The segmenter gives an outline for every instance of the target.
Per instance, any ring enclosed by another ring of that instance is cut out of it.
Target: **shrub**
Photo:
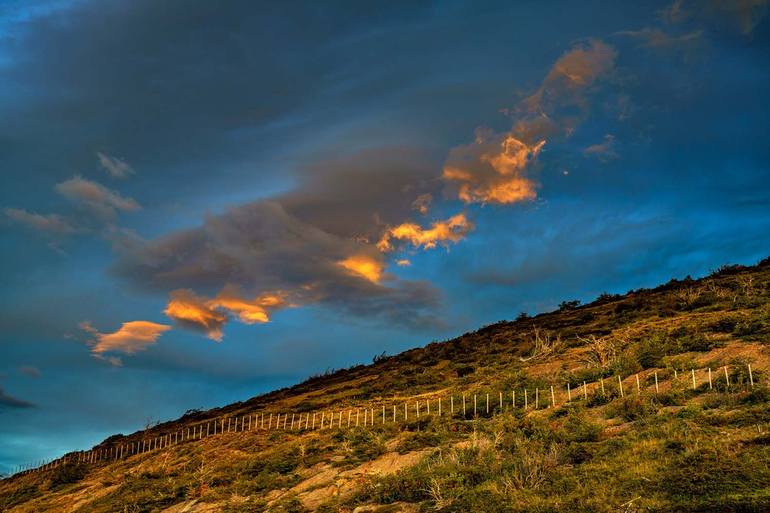
[[[51,486],[56,487],[77,482],[78,482],[84,478],[88,473],[88,467],[86,464],[78,463],[70,463],[68,462],[54,469],[51,474]]]
[[[633,396],[629,396],[613,402],[606,407],[605,412],[608,418],[620,417],[627,421],[635,421],[654,413],[655,410],[651,404],[639,397]]]

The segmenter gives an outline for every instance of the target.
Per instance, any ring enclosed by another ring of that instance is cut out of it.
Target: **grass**
[[[170,433],[192,422],[223,415],[238,415],[271,405],[271,411],[336,411],[371,400],[394,401],[441,389],[455,395],[455,415],[425,412],[405,423],[316,431],[295,435],[276,430],[268,434],[232,433],[97,467],[69,465],[0,482],[0,511],[18,513],[59,511],[78,500],[78,513],[155,512],[185,502],[207,503],[224,513],[257,512],[351,511],[361,505],[386,513],[410,504],[418,511],[559,512],[770,511],[770,392],[766,348],[770,335],[770,261],[758,267],[727,267],[702,280],[675,280],[655,289],[633,291],[621,296],[604,295],[594,303],[490,325],[452,340],[378,359],[371,365],[324,373],[296,386],[208,412],[196,412],[155,428]],[[499,411],[497,390],[541,389],[541,408],[537,411]],[[574,402],[546,409],[548,386],[555,381],[571,384]],[[620,397],[616,375],[630,376],[639,372],[646,391],[639,396],[627,381],[626,397]],[[713,371],[711,389],[702,374],[694,391],[688,369],[710,367]],[[605,393],[593,386],[584,401],[581,385],[605,378]],[[401,463],[367,474],[367,465],[387,460]],[[468,414],[462,416],[458,391],[466,392]],[[756,386],[751,389],[746,364],[752,362]],[[472,394],[478,395],[477,419],[472,416]],[[662,390],[653,394],[655,370]],[[728,365],[730,387],[721,368]],[[486,393],[490,393],[490,412],[486,411]]]

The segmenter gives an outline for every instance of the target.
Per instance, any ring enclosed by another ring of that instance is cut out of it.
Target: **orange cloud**
[[[382,262],[374,258],[367,255],[354,255],[338,262],[340,266],[354,274],[364,278],[374,283],[380,283],[384,267]]]
[[[400,259],[396,261],[397,266],[403,266],[401,267],[411,266],[411,261],[407,259]]]
[[[267,293],[257,296],[251,301],[243,299],[239,296],[237,289],[227,287],[218,296],[207,303],[211,308],[222,309],[235,314],[242,323],[246,324],[265,323],[269,322],[269,314],[271,309],[287,306],[284,293]]]
[[[488,203],[509,204],[535,199],[537,184],[526,176],[527,169],[535,159],[545,144],[545,140],[529,145],[510,134],[495,134],[487,130],[478,130],[474,143],[457,147],[451,150],[443,171],[443,179],[457,188],[456,193],[459,199],[467,203]]]
[[[262,294],[250,300],[242,298],[236,287],[226,286],[216,297],[211,299],[200,296],[187,289],[179,289],[171,292],[169,301],[164,313],[179,324],[205,333],[207,337],[218,342],[223,340],[223,328],[231,314],[244,324],[269,323],[271,310],[278,308],[289,306],[283,292]]]
[[[202,331],[211,339],[220,342],[223,336],[222,329],[227,320],[227,315],[212,308],[208,300],[195,294],[189,289],[179,289],[171,292],[169,301],[164,313],[178,324]]]
[[[94,343],[91,350],[96,356],[108,352],[118,352],[130,354],[143,350],[148,346],[154,344],[163,333],[171,329],[171,326],[145,321],[131,321],[122,323],[121,328],[112,333],[100,333],[88,322],[81,323],[81,328],[94,336]]]
[[[467,220],[465,214],[461,213],[444,220],[432,223],[431,228],[425,229],[414,223],[405,223],[387,230],[377,244],[378,249],[384,252],[394,250],[392,240],[406,241],[417,247],[428,249],[434,248],[440,243],[457,242],[465,237],[468,232],[473,229],[473,224]]]
[[[592,39],[575,46],[563,54],[556,62],[549,72],[536,92],[521,103],[522,110],[531,114],[550,116],[558,114],[558,109],[570,106],[585,106],[586,100],[583,95],[586,89],[593,84],[600,78],[607,75],[613,70],[617,53],[613,47],[599,40]]]

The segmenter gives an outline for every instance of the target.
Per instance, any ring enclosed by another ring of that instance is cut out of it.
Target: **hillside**
[[[636,290],[621,296],[604,295],[586,306],[565,301],[557,311],[494,324],[453,339],[313,378],[298,385],[210,411],[196,412],[139,433],[113,436],[94,448],[100,459],[88,461],[78,452],[45,468],[0,481],[0,512],[166,512],[391,512],[710,511],[761,512],[770,510],[770,258],[754,267],[727,266],[702,279],[675,280],[654,289]],[[178,439],[190,430],[193,439]]]

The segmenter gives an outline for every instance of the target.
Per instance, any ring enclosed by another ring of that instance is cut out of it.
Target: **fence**
[[[524,412],[550,408],[580,400],[588,401],[590,397],[623,397],[634,394],[640,395],[648,390],[659,395],[666,376],[671,377],[672,383],[685,381],[687,387],[696,390],[701,387],[705,390],[734,391],[739,387],[753,389],[756,383],[751,364],[746,364],[746,375],[741,366],[725,366],[713,370],[709,368],[692,369],[683,376],[674,368],[672,377],[667,372],[661,378],[657,369],[622,377],[609,378],[601,377],[597,381],[577,383],[567,382],[560,386],[549,385],[492,392],[455,392],[448,395],[425,393],[407,400],[393,401],[375,401],[365,405],[307,412],[288,412],[262,411],[241,415],[220,417],[192,424],[182,429],[151,436],[151,430],[147,430],[137,440],[71,453],[59,458],[19,467],[12,476],[53,469],[66,464],[94,464],[119,460],[136,455],[160,450],[186,442],[229,433],[260,431],[268,432],[278,430],[301,433],[309,431],[337,428],[350,428],[419,420],[421,416],[434,414],[473,419],[519,409]]]

